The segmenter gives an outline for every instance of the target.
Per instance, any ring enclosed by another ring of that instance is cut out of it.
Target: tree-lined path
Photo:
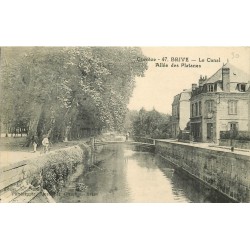
[[[124,121],[128,110],[127,106],[135,85],[135,78],[142,76],[147,68],[147,62],[137,62],[137,57],[143,57],[142,53],[140,48],[124,47],[24,47],[20,48],[1,48],[1,88],[0,121],[7,131],[27,126],[28,134],[26,143],[27,147],[32,141],[33,136],[38,136],[40,142],[45,134],[54,142],[80,138],[95,135],[104,130],[111,130],[122,131],[124,127]]]

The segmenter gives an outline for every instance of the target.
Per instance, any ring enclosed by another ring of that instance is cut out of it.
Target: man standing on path
[[[128,141],[130,133],[128,132],[127,131],[126,137],[126,141]]]
[[[33,141],[32,139],[33,143],[33,152],[35,153],[37,149],[38,142],[38,138],[35,134],[35,136],[33,136]]]
[[[44,154],[45,153],[49,152],[48,151],[49,144],[49,140],[47,135],[46,134],[42,142]]]

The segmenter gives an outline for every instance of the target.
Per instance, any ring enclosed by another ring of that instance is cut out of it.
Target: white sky
[[[173,97],[184,89],[190,88],[192,83],[197,83],[200,75],[206,75],[209,77],[214,73],[228,60],[232,64],[248,73],[250,72],[250,57],[249,55],[250,49],[243,47],[141,47],[145,56],[158,59],[158,58],[167,57],[171,60],[171,57],[189,57],[189,60],[198,60],[195,62],[189,62],[193,64],[201,64],[201,68],[185,68],[181,67],[177,68],[171,68],[169,63],[169,67],[155,67],[155,62],[148,62],[148,69],[145,73],[145,77],[136,79],[136,86],[134,90],[133,95],[127,108],[138,110],[142,107],[148,110],[152,109],[154,107],[158,111],[171,114],[171,106]],[[207,61],[207,58],[220,58],[220,62],[198,62],[199,58],[203,58]]]

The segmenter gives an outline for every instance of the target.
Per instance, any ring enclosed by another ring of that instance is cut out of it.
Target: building
[[[248,120],[249,118],[248,123],[248,130],[250,133],[250,88],[248,88],[248,105],[249,103],[248,108]]]
[[[184,90],[179,94],[175,96],[172,105],[172,109],[171,128],[171,133],[173,138],[175,138],[179,135],[180,131],[184,130],[186,127],[190,117],[190,102],[189,100],[191,96],[191,89],[189,90]]]
[[[214,74],[209,78],[200,76],[198,85],[193,83],[190,101],[190,117],[191,135],[194,141],[209,142],[213,142],[218,143],[220,138],[220,131],[249,131],[249,103],[250,79],[249,75],[234,66],[228,62],[224,65]]]

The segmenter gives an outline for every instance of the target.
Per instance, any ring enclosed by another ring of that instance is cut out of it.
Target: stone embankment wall
[[[0,202],[28,202],[41,192],[41,191],[45,186],[49,191],[56,192],[58,187],[59,182],[63,185],[69,175],[79,163],[84,163],[80,166],[84,166],[89,159],[90,154],[88,146],[84,144],[78,145],[53,151],[46,154],[42,154],[35,158],[28,159],[20,162],[8,165],[0,170]]]
[[[156,152],[175,165],[181,168],[227,196],[236,201],[241,202],[250,202],[250,155],[244,155],[231,152],[220,151],[219,149],[207,148],[203,148],[199,147],[194,144],[176,143],[177,142],[156,141]]]

